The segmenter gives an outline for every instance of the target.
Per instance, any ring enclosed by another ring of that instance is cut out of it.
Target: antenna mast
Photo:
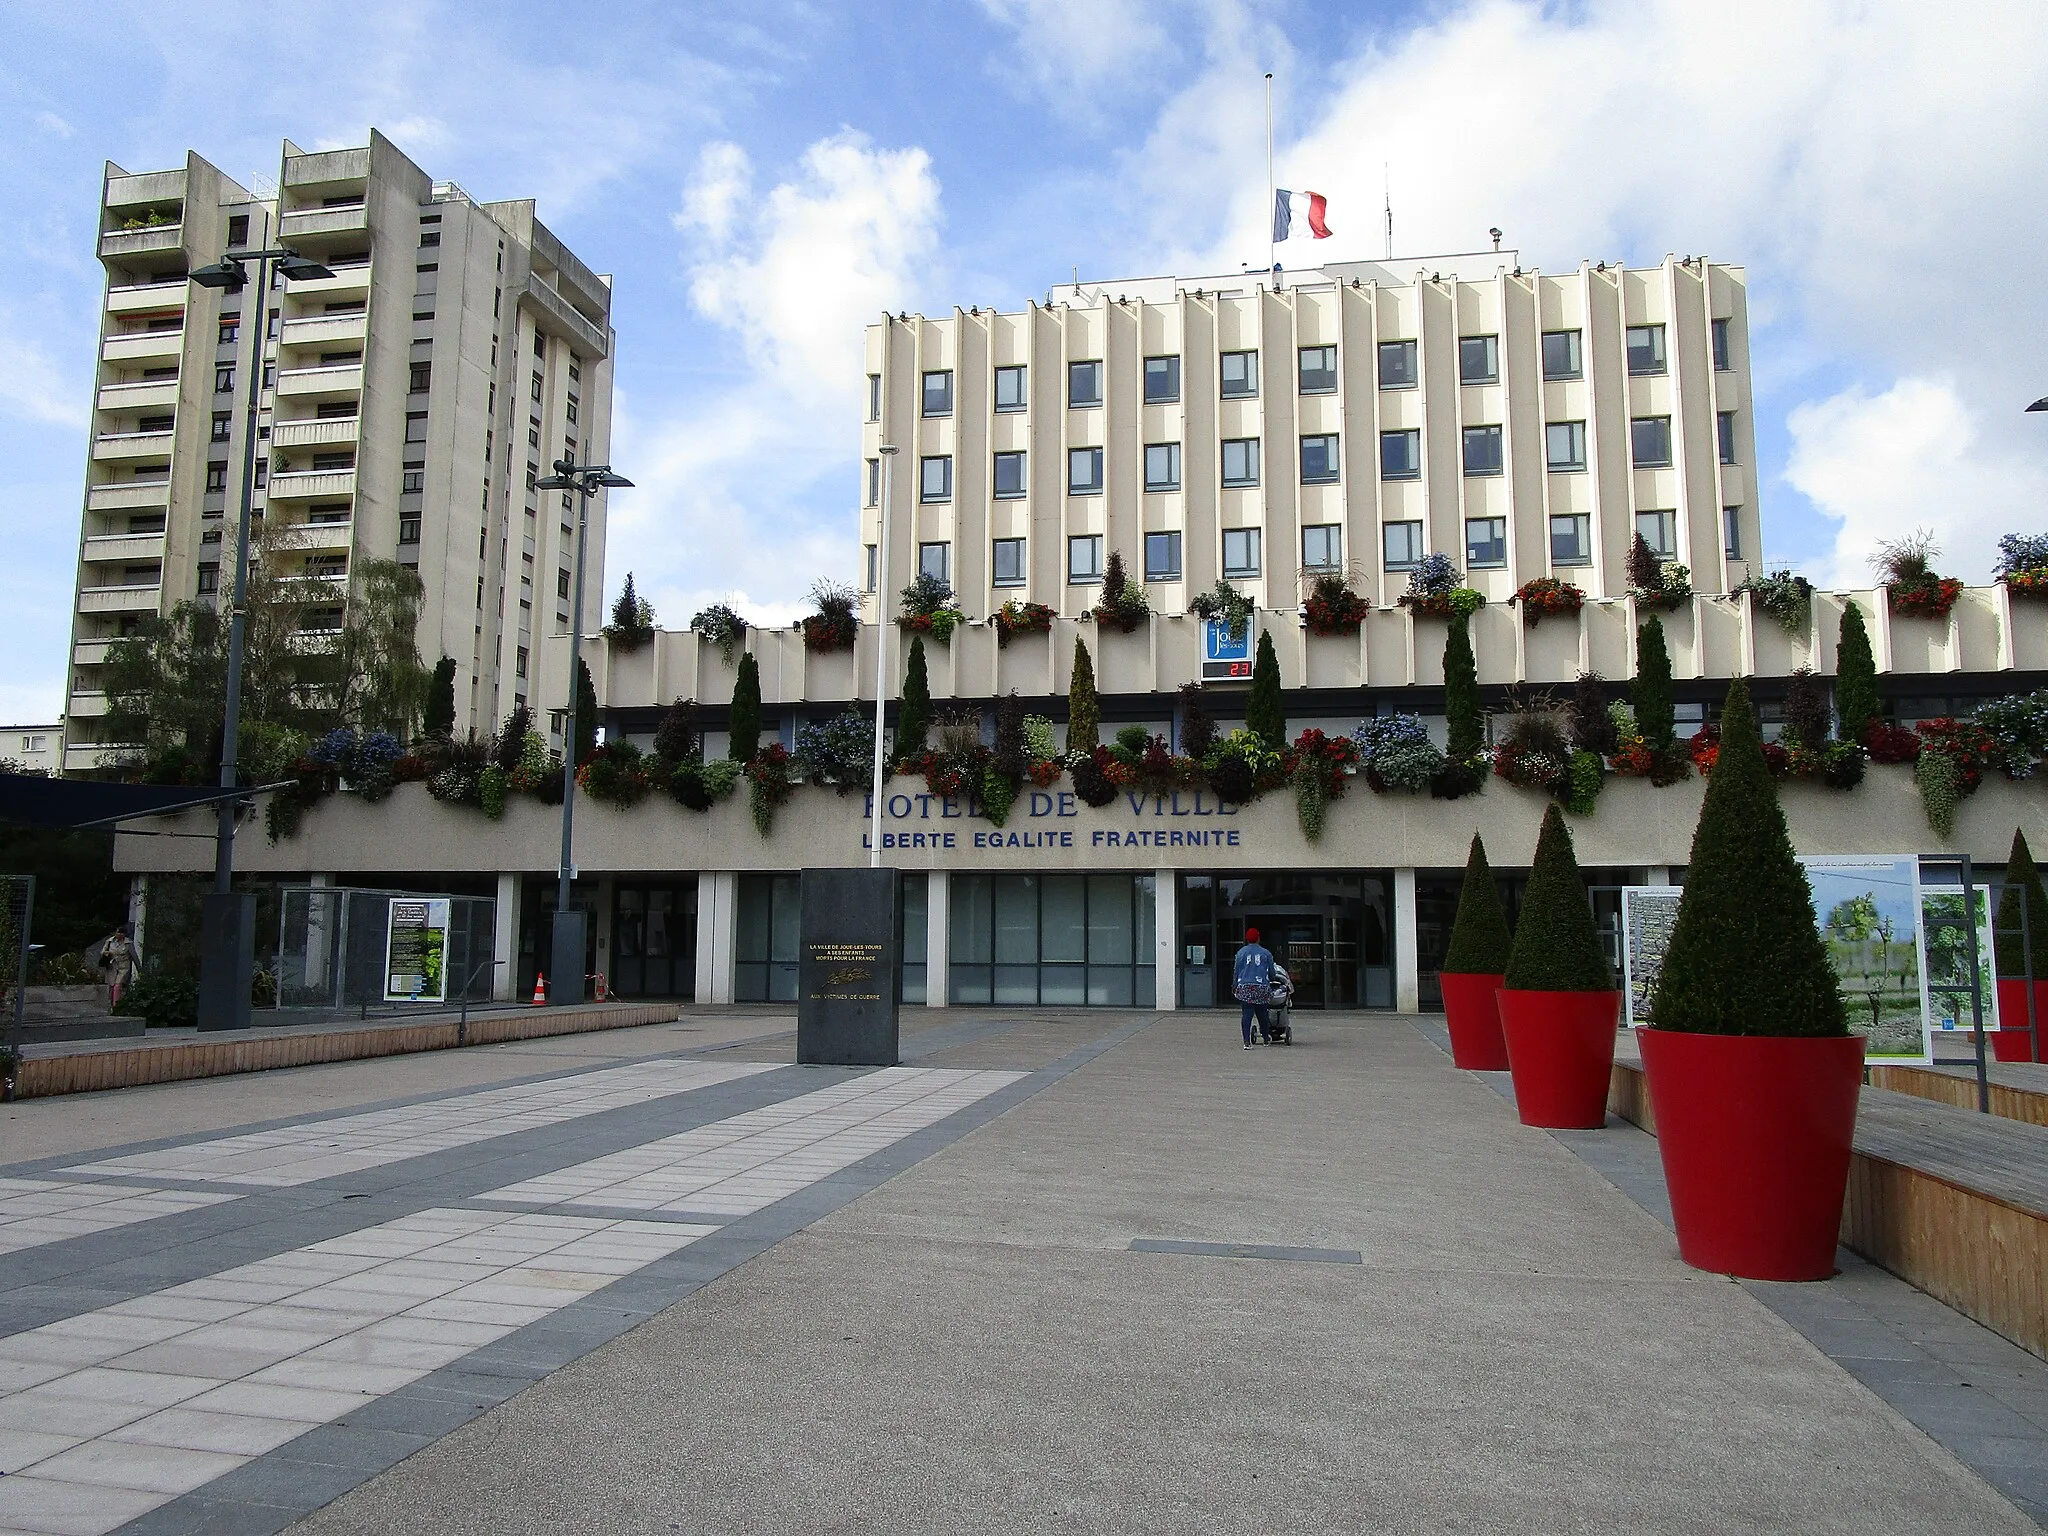
[[[1386,259],[1391,262],[1394,255],[1393,215],[1391,207],[1390,184],[1390,174],[1386,162],[1383,162],[1383,188],[1385,200],[1385,227]]]

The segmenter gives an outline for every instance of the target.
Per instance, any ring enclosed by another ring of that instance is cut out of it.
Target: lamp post
[[[534,482],[537,490],[563,490],[577,494],[577,541],[568,676],[568,702],[564,727],[564,785],[557,901],[550,946],[550,965],[554,980],[547,1000],[556,1006],[582,1002],[586,939],[582,912],[571,909],[573,808],[575,795],[578,688],[589,501],[602,489],[631,487],[631,481],[612,472],[608,465],[577,464],[571,452],[553,464],[555,473]]]
[[[220,262],[191,271],[189,280],[203,287],[243,294],[248,288],[247,262],[256,266],[254,314],[246,303],[240,324],[249,334],[248,397],[232,590],[219,788],[236,788],[241,685],[244,666],[247,576],[267,308],[273,267],[285,280],[329,278],[334,274],[325,266],[280,246],[225,253]],[[235,800],[222,798],[217,809],[214,885],[202,904],[202,943],[198,1011],[201,1030],[246,1028],[250,1021],[250,979],[254,963],[254,897],[234,896],[232,886]]]
[[[889,536],[894,457],[898,450],[894,445],[882,444],[878,450],[883,464],[879,514],[880,521],[875,588],[876,688],[871,805],[870,868],[880,868],[884,781],[884,720],[887,675],[886,660],[886,592],[889,579]]]

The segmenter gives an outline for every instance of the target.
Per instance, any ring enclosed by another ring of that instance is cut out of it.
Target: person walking
[[[135,952],[125,927],[115,929],[100,945],[100,967],[102,978],[108,989],[110,1009],[117,1008],[124,993],[132,981],[135,967]]]
[[[1245,943],[1237,952],[1233,965],[1233,995],[1242,1005],[1241,1027],[1244,1048],[1250,1049],[1254,1043],[1253,1024],[1255,1015],[1260,1028],[1259,1038],[1263,1039],[1271,1024],[1266,1008],[1271,999],[1275,963],[1272,954],[1261,945],[1257,928],[1247,928]]]

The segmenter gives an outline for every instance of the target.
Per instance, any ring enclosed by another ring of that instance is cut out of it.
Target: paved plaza
[[[1453,1070],[1431,1022],[1383,1015],[1301,1016],[1296,1046],[1245,1051],[1224,1014],[915,1010],[899,1068],[795,1068],[787,1013],[694,1009],[673,1025],[0,1105],[0,1533],[965,1531],[1998,1532],[2048,1524],[2048,1365],[1859,1261],[1822,1286],[1746,1286],[1683,1267],[1664,1220],[1654,1142],[1631,1127],[1554,1135],[1520,1126],[1499,1080]]]

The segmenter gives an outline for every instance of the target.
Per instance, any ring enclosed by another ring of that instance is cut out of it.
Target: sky
[[[375,125],[426,169],[484,199],[536,197],[540,218],[615,285],[616,407],[611,459],[639,488],[613,496],[607,592],[630,571],[667,626],[718,600],[767,623],[796,617],[814,580],[855,576],[862,328],[885,311],[1019,306],[1060,280],[1235,270],[1265,253],[1263,72],[1275,72],[1277,180],[1326,193],[1335,239],[1281,248],[1283,262],[1380,256],[1382,188],[1392,195],[1399,255],[1481,249],[1493,225],[1531,267],[1700,255],[1747,269],[1765,558],[1831,586],[1866,585],[1876,541],[1932,528],[1944,573],[1985,581],[2001,533],[2048,530],[2048,417],[2022,408],[2047,393],[2048,9],[2034,0],[1719,0],[1436,0],[918,0],[495,4],[365,0],[255,43],[262,10],[245,4],[40,6],[0,0],[0,254],[11,279],[0,287],[0,720],[50,722],[61,708],[102,273],[92,249],[103,160],[136,172],[180,166],[189,147],[245,184],[274,181],[283,137],[310,149],[363,143]]]

